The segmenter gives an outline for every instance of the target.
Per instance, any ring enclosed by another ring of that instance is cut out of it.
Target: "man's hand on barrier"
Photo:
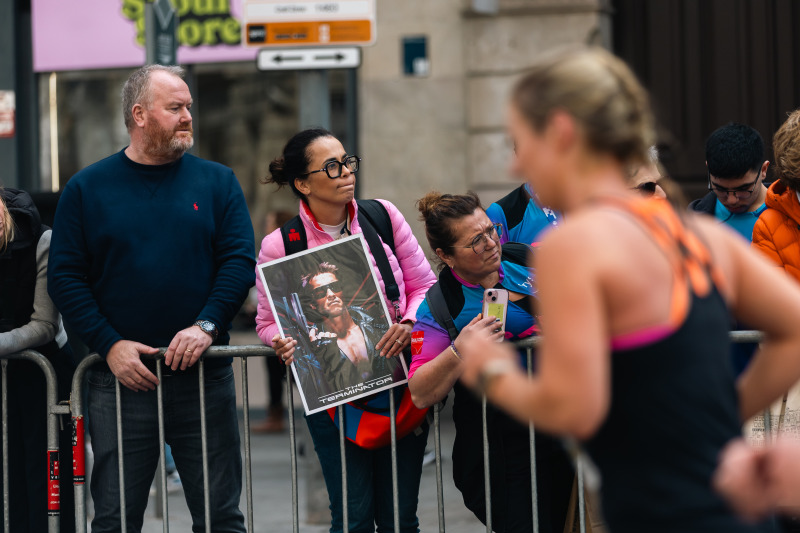
[[[122,385],[134,391],[154,390],[158,383],[156,376],[141,362],[140,353],[154,354],[158,353],[158,349],[133,341],[122,340],[115,343],[107,354],[106,361],[110,369]]]
[[[182,371],[195,364],[200,357],[213,341],[212,337],[197,326],[192,326],[178,332],[169,345],[164,357],[165,364],[173,370],[177,370],[179,366]]]
[[[380,350],[380,355],[387,358],[399,355],[410,343],[413,326],[410,322],[394,323],[376,345],[376,349]]]

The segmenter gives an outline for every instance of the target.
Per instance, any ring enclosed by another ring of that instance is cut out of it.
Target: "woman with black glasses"
[[[309,129],[296,134],[287,143],[281,156],[269,163],[270,176],[266,181],[282,187],[288,185],[299,199],[299,216],[306,234],[308,248],[313,248],[352,234],[362,233],[358,205],[353,196],[360,159],[346,151],[339,140],[325,129]],[[394,300],[387,296],[388,279],[384,279],[376,261],[379,252],[371,249],[370,254],[387,307],[395,320],[375,346],[376,353],[370,353],[371,357],[399,357],[409,345],[417,310],[427,290],[436,280],[425,256],[406,221],[394,205],[384,200],[378,200],[390,221],[394,247],[387,244],[387,238],[377,232],[400,294]],[[345,444],[348,496],[348,532],[355,533],[394,531],[391,456],[389,445],[370,450],[346,439]],[[397,444],[399,520],[401,533],[419,532],[416,512],[423,456],[429,427],[423,421],[404,435],[400,431],[400,419],[398,415],[398,439]],[[321,464],[329,496],[332,516],[331,533],[343,532],[343,505],[339,433],[328,411],[305,416]],[[299,339],[281,338],[264,288],[257,275],[258,302],[256,329],[263,342],[272,346],[285,365],[293,362],[292,355]],[[258,259],[259,264],[284,257],[287,251],[279,228],[263,240]],[[345,409],[345,426],[351,428],[359,424],[361,410],[348,403]],[[368,397],[388,396],[388,391]]]

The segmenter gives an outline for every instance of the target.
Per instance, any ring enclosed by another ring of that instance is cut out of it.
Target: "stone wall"
[[[547,49],[573,43],[595,43],[610,47],[609,8],[605,0],[499,0],[497,14],[481,15],[472,10],[470,0],[438,0],[434,2],[378,0],[378,42],[373,46],[364,48],[359,90],[361,152],[365,160],[361,191],[363,196],[391,199],[404,212],[427,252],[427,247],[413,202],[430,189],[452,192],[478,191],[487,206],[518,184],[508,173],[510,150],[505,136],[504,121],[505,107],[510,87],[536,55]],[[427,35],[430,69],[428,77],[405,77],[401,69],[401,41],[403,36]]]

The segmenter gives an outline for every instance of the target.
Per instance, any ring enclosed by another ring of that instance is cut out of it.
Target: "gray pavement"
[[[251,434],[253,513],[254,532],[291,533],[293,523],[289,435],[288,431],[279,434],[263,435]],[[330,518],[318,461],[302,417],[302,405],[297,397],[295,403],[296,411],[298,448],[302,450],[298,457],[299,531],[303,533],[324,533],[328,531]],[[441,416],[445,521],[447,530],[460,533],[482,533],[486,529],[463,504],[460,493],[453,484],[451,453],[455,432],[450,408],[446,407]],[[419,498],[418,514],[421,532],[438,531],[438,512],[434,463],[423,468]],[[250,396],[251,402],[251,423],[263,417],[265,408],[252,406],[262,404],[266,387],[262,362],[251,359],[248,366]],[[168,496],[168,523],[170,531],[191,532],[191,517],[181,489]],[[156,497],[151,495],[145,517],[143,533],[153,533],[165,531],[162,519],[156,516]],[[244,332],[233,336],[232,343],[242,345],[255,344],[259,341],[252,333]],[[324,505],[313,505],[309,513],[309,492],[323,493]],[[246,493],[243,489],[240,508],[246,516],[247,508]],[[433,449],[434,437],[431,429],[428,446],[429,450]],[[235,361],[234,368],[239,382],[239,365]],[[242,413],[240,408],[240,429],[243,429]],[[88,507],[91,519],[92,506],[90,501]]]

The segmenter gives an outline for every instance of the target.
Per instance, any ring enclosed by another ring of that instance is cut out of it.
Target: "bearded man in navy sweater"
[[[131,143],[126,148],[80,171],[66,184],[56,212],[49,260],[48,291],[66,320],[89,347],[104,357],[106,364],[93,367],[89,374],[89,420],[94,459],[91,489],[95,510],[92,532],[121,531],[115,396],[115,380],[123,384],[121,398],[127,531],[140,531],[151,485],[159,457],[155,361],[140,357],[167,345],[161,384],[164,404],[165,437],[172,449],[193,520],[193,531],[205,530],[198,373],[198,359],[211,344],[228,344],[227,328],[254,283],[254,233],[241,188],[231,169],[186,153],[193,145],[191,95],[180,68],[150,65],[133,72],[122,90],[123,112]],[[245,532],[244,521],[239,507],[242,467],[231,359],[208,358],[204,363],[211,530]]]

